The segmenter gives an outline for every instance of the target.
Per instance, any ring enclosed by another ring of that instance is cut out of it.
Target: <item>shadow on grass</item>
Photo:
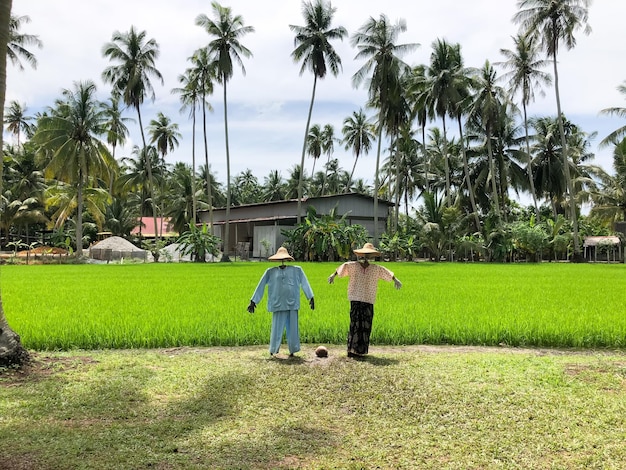
[[[401,361],[394,359],[383,357],[368,355],[363,356],[354,356],[350,358],[358,362],[363,362],[368,363],[375,366],[385,366],[396,365]]]

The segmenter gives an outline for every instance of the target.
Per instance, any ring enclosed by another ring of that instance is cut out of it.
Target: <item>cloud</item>
[[[146,102],[144,112],[146,123],[161,111],[179,124],[183,137],[180,147],[168,160],[191,162],[191,127],[187,113],[180,113],[179,98],[170,91],[178,86],[177,77],[190,65],[188,59],[195,50],[207,44],[208,36],[194,21],[200,12],[212,17],[210,2],[195,0],[175,2],[169,0],[57,0],[53,1],[21,0],[13,4],[14,14],[30,16],[32,22],[24,26],[23,32],[38,35],[45,45],[42,50],[34,50],[39,62],[37,70],[20,71],[9,66],[7,101],[18,100],[33,114],[52,104],[63,88],[72,88],[74,81],[92,79],[97,83],[102,99],[106,99],[110,89],[99,80],[101,73],[109,64],[100,51],[115,30],[126,31],[133,25],[159,43],[161,53],[156,65],[164,76],[165,84],[153,83],[157,97],[155,103]],[[301,65],[293,62],[291,55],[294,45],[290,24],[303,25],[301,2],[294,0],[275,0],[268,2],[253,0],[222,2],[256,31],[240,40],[254,53],[252,58],[244,60],[245,76],[238,69],[228,86],[232,177],[250,167],[260,180],[271,170],[279,169],[283,175],[300,160],[302,142],[313,81],[311,72],[299,73]],[[502,60],[500,48],[512,48],[512,39],[518,28],[510,21],[517,8],[514,0],[439,0],[435,2],[408,2],[404,0],[337,0],[331,3],[337,10],[334,24],[343,26],[353,35],[370,17],[377,18],[384,13],[391,21],[406,19],[407,31],[398,38],[398,43],[419,43],[420,47],[403,59],[411,65],[429,62],[432,41],[438,38],[460,43],[466,66],[481,67],[488,58],[492,63]],[[591,5],[589,21],[594,31],[588,36],[578,33],[576,47],[570,51],[563,49],[559,56],[561,97],[564,113],[589,132],[598,131],[597,142],[623,123],[617,118],[598,118],[599,109],[625,105],[616,87],[626,79],[626,62],[622,61],[625,34],[621,23],[626,14],[626,2],[597,1]],[[342,59],[343,71],[338,77],[329,76],[318,82],[312,123],[333,124],[339,136],[344,118],[366,104],[367,90],[353,88],[351,77],[364,63],[355,59],[356,52],[347,37],[343,42],[334,44]],[[222,89],[218,86],[210,101],[216,110],[208,116],[211,166],[221,179],[225,178],[225,162]],[[528,109],[531,114],[557,114],[553,90],[547,90],[544,98],[539,97]],[[364,157],[357,165],[356,176],[372,181],[374,158]],[[350,152],[336,146],[335,155],[344,169],[349,170],[353,161]],[[596,147],[596,161],[609,170],[611,165],[610,149],[600,151]],[[131,142],[140,141],[137,129],[132,128]],[[129,155],[132,146],[126,145],[117,155]],[[313,164],[307,158],[307,170]]]

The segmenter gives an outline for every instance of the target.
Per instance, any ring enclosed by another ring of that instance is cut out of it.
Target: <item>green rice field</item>
[[[26,348],[40,351],[86,349],[261,345],[269,342],[270,316],[265,307],[266,296],[253,315],[245,310],[263,270],[275,265],[267,262],[204,263],[186,263],[79,265],[7,265],[0,268],[3,307],[9,324],[19,333]],[[392,283],[380,282],[375,310],[372,345],[445,344],[593,348],[626,348],[626,265],[549,263],[535,264],[490,264],[424,263],[384,263],[403,283],[402,290],[395,290]],[[303,267],[314,291],[316,308],[312,312],[304,298],[300,312],[300,337],[304,344],[341,344],[345,342],[349,321],[346,278],[337,278],[331,286],[326,279],[340,263],[295,263]]]

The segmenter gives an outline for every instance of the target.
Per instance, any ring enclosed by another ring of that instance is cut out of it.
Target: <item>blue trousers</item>
[[[282,343],[283,331],[286,330],[286,336],[289,353],[293,354],[300,351],[300,345],[298,321],[298,310],[288,310],[286,311],[278,311],[272,313],[272,320],[269,350],[270,354],[278,354],[281,343]]]

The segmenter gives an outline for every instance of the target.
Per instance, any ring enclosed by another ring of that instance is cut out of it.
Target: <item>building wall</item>
[[[230,254],[234,254],[238,242],[248,242],[252,248],[252,257],[263,257],[264,248],[260,243],[265,237],[271,243],[273,252],[285,242],[280,230],[292,228],[297,222],[297,200],[289,200],[258,204],[231,207],[230,211],[229,234],[229,242],[230,246],[226,251]],[[327,215],[334,209],[337,216],[341,217],[345,216],[346,223],[353,225],[362,225],[372,238],[374,231],[374,221],[373,198],[357,194],[345,194],[322,197],[310,198],[301,203],[301,218],[306,217],[308,205],[315,207],[318,216]],[[391,212],[392,205],[388,202],[379,200],[378,209],[378,235],[385,233],[387,220]],[[213,209],[213,233],[223,239],[226,209]],[[209,216],[208,211],[201,211],[199,215],[200,222],[208,223]]]

